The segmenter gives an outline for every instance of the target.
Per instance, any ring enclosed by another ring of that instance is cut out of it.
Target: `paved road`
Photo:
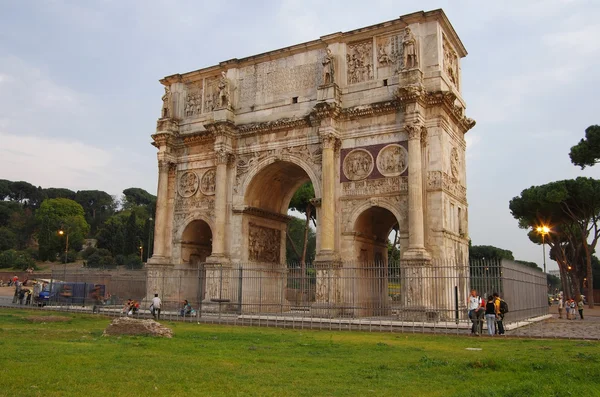
[[[586,339],[600,340],[600,307],[595,307],[594,309],[584,308],[584,320],[579,319],[578,314],[576,320],[566,320],[564,312],[563,319],[559,319],[557,305],[553,305],[550,311],[553,318],[515,329],[511,331],[507,331],[506,335],[511,336],[532,337],[555,338]]]

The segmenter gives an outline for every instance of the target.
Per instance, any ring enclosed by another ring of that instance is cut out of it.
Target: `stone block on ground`
[[[172,330],[151,319],[147,319],[141,320],[124,317],[122,318],[117,318],[112,321],[104,331],[103,335],[136,335],[155,336],[171,338],[172,336]]]

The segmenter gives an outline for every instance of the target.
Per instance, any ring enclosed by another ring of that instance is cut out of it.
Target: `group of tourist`
[[[481,336],[483,325],[483,320],[485,317],[488,333],[491,337],[496,334],[500,335],[504,335],[505,331],[503,323],[504,317],[508,310],[508,306],[504,300],[500,298],[499,294],[496,292],[488,296],[486,300],[480,297],[474,288],[471,292],[467,302],[468,312],[468,317],[472,322],[471,335],[476,336]]]
[[[129,316],[133,315],[138,313],[140,307],[140,303],[136,300],[128,299],[122,310],[125,313]]]
[[[584,321],[583,309],[584,311],[584,298],[581,294],[577,304],[573,298],[568,299],[563,301],[562,293],[559,297],[558,306],[559,319],[563,319],[563,310],[566,311],[566,320],[577,320],[577,311],[579,314],[579,318]]]
[[[22,283],[19,279],[18,276],[14,276],[9,282],[9,286],[11,285],[15,287],[15,290],[12,303],[15,304],[26,305],[30,305],[34,302],[38,300],[41,292],[45,289],[47,284],[45,282],[37,281],[38,280],[32,281],[25,279]],[[33,284],[33,289],[26,288],[29,284]]]

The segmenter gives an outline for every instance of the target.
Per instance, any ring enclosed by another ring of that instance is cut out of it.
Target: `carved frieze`
[[[253,223],[249,223],[248,252],[249,261],[267,262],[272,263],[279,263],[280,258],[281,236],[281,230],[269,228],[263,226],[257,225]]]
[[[451,82],[459,89],[458,82],[459,81],[458,74],[458,56],[456,52],[448,41],[444,35],[443,40],[443,50],[444,56],[443,61],[444,71],[448,77]]]
[[[408,152],[404,147],[398,144],[391,144],[384,147],[377,156],[377,170],[384,176],[389,177],[401,175],[407,169],[408,163]]]
[[[427,189],[433,191],[437,190],[441,190],[446,192],[452,195],[463,202],[466,201],[466,188],[461,184],[457,181],[454,181],[452,176],[444,172],[440,171],[429,171],[427,181]]]
[[[343,172],[347,179],[354,181],[367,178],[373,170],[374,164],[373,156],[366,149],[354,149],[345,157],[343,165]]]
[[[188,89],[187,95],[185,99],[184,110],[184,117],[191,117],[196,116],[202,113],[202,95],[203,97],[202,87],[201,83],[196,83],[189,86]]]
[[[342,183],[342,192],[343,196],[371,196],[389,193],[407,193],[408,189],[408,177],[395,176],[386,178],[370,179]]]
[[[218,106],[219,102],[218,101],[218,94],[219,78],[216,77],[212,78],[207,78],[205,81],[204,104],[204,112],[206,113],[214,111]]]
[[[396,65],[402,58],[402,48],[401,41],[397,35],[377,38],[377,59],[379,67],[384,67]]]
[[[216,171],[213,169],[211,169],[206,171],[202,177],[200,185],[200,189],[203,194],[207,196],[215,195],[215,191]]]
[[[199,179],[196,173],[192,171],[187,171],[180,175],[179,179],[178,190],[180,197],[191,197],[197,192],[199,184]]]
[[[181,212],[187,213],[196,210],[202,210],[206,211],[211,214],[211,218],[214,217],[214,196],[201,196],[187,197],[187,198],[178,196],[175,200],[174,210],[178,213]]]
[[[374,79],[373,78],[373,43],[371,39],[363,41],[348,44],[347,49],[347,70],[348,84],[358,83]]]

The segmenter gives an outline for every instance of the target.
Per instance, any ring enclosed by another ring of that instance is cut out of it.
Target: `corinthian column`
[[[334,161],[335,149],[338,139],[333,133],[326,133],[322,135],[322,191],[321,208],[319,216],[320,251],[316,261],[330,261],[334,260],[335,242],[335,169]]]
[[[215,219],[212,244],[212,253],[209,261],[218,261],[225,256],[225,236],[227,189],[227,170],[230,153],[229,153],[222,149],[217,151],[215,159],[216,163],[215,198]]]
[[[165,254],[165,244],[167,236],[165,234],[167,230],[168,214],[167,208],[168,200],[168,190],[169,172],[170,164],[164,160],[159,160],[158,166],[159,170],[156,210],[155,218],[156,216],[154,239],[154,244],[153,259],[157,259],[164,258]]]
[[[422,138],[426,137],[426,129],[421,123],[416,121],[414,124],[405,126],[409,138],[408,145],[408,207],[409,229],[409,242],[407,251],[403,255],[403,259],[429,259],[431,255],[425,250],[424,237],[423,193],[422,182],[422,167],[421,144]]]

